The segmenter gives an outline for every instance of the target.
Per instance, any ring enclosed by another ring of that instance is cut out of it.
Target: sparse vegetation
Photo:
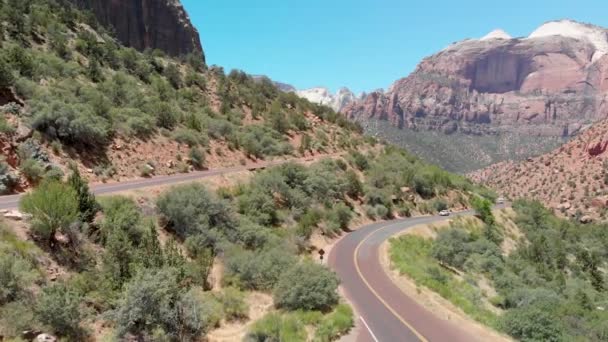
[[[437,238],[433,240],[412,236],[405,236],[391,241],[390,255],[398,269],[421,285],[430,288],[462,309],[473,318],[523,341],[554,341],[584,339],[600,341],[606,336],[600,322],[606,319],[602,306],[608,296],[605,285],[605,277],[600,269],[606,265],[600,251],[606,248],[603,225],[582,225],[574,222],[556,218],[538,202],[526,201],[516,201],[513,206],[516,213],[514,221],[525,237],[513,252],[507,254],[502,250],[499,243],[487,238],[485,230],[490,226],[487,222],[474,226],[466,221],[458,221],[449,228],[440,231]],[[480,278],[487,278],[497,294],[491,297],[487,292],[481,290],[478,282]],[[459,272],[458,278],[443,265]],[[502,230],[494,220],[492,227]],[[503,311],[502,315],[493,314],[496,310]],[[481,214],[486,220],[489,215]],[[576,316],[576,323],[572,320]]]
[[[452,172],[464,173],[474,171],[504,160],[522,160],[530,156],[548,152],[564,143],[565,139],[558,137],[536,137],[522,134],[478,135],[465,134],[457,132],[449,135],[439,131],[400,129],[386,121],[371,120],[360,122],[366,133],[406,149],[411,152],[432,163]]]

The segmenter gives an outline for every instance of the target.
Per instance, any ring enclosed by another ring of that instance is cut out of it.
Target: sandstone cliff
[[[423,60],[411,75],[395,82],[386,93],[374,92],[342,110],[347,116],[357,119],[372,118],[386,120],[401,128],[440,130],[446,133],[460,132],[467,134],[493,134],[501,132],[514,132],[539,136],[570,136],[579,131],[584,124],[606,117],[608,110],[606,99],[608,92],[608,32],[602,28],[565,20],[546,23],[526,38],[513,38],[501,31],[496,31],[479,40],[467,40],[456,43],[434,55]]]
[[[179,0],[70,0],[78,6],[93,12],[102,25],[113,27],[118,39],[124,44],[140,50],[148,48],[157,48],[174,57],[192,52],[203,52],[198,31],[194,27]]]

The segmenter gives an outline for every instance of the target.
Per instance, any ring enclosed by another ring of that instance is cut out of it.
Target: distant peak
[[[335,110],[339,111],[346,106],[356,100],[356,97],[348,88],[344,87],[340,88],[337,93],[333,94],[330,90],[324,87],[315,87],[310,89],[299,90],[295,93],[299,96],[307,99],[312,102],[329,106]]]
[[[512,36],[511,36],[503,30],[501,29],[495,29],[480,39],[480,40],[485,41],[483,40],[499,39],[503,39],[507,40],[512,39]]]
[[[601,27],[593,25],[581,23],[573,20],[565,19],[564,20],[552,21],[546,23],[542,25],[533,32],[532,32],[528,38],[539,38],[551,36],[559,36],[573,38],[579,40],[585,40],[591,43],[597,51],[593,58],[595,61],[608,52],[608,31]]]

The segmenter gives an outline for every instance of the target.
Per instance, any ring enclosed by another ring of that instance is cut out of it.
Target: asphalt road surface
[[[275,161],[259,163],[253,165],[232,167],[226,168],[203,171],[199,171],[188,173],[137,179],[129,181],[103,184],[95,184],[91,185],[91,189],[94,194],[99,195],[108,194],[157,186],[169,185],[206,178],[219,175],[233,173],[248,170],[260,169],[279,164],[285,163],[293,160],[283,160],[279,161]],[[21,194],[6,196],[0,196],[0,210],[5,209],[14,209],[18,207]]]
[[[403,219],[370,224],[346,235],[333,247],[328,258],[328,263],[338,274],[347,297],[356,307],[361,325],[360,334],[356,341],[390,342],[411,341],[432,341],[469,342],[477,339],[469,335],[454,323],[435,316],[396,286],[382,268],[379,257],[379,248],[383,242],[392,236],[419,224],[428,224],[448,219],[449,217],[434,216]],[[451,216],[472,215],[473,211],[464,211]]]

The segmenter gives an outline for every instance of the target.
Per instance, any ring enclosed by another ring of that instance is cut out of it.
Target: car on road
[[[441,210],[439,213],[440,216],[450,216],[450,211],[446,210]]]

